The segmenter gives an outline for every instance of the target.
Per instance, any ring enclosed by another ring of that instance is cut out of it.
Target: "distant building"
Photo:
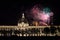
[[[22,27],[29,26],[27,19],[26,20],[23,12],[22,17],[18,22],[18,26]]]
[[[33,23],[33,26],[39,26],[39,22],[37,21],[33,21],[32,25]]]
[[[22,17],[23,18],[19,19],[18,24],[17,26],[3,26],[5,25],[1,26],[0,27],[0,36],[4,36],[4,35],[8,36],[12,35],[23,36],[46,36],[48,34],[43,33],[44,28],[48,27],[49,28],[51,27],[49,26],[41,26],[40,27],[39,22],[35,21],[32,22],[33,25],[29,26],[29,24],[27,20],[24,15],[24,14],[23,12]],[[49,34],[49,36],[54,36],[56,35]],[[56,34],[59,35],[59,32]]]

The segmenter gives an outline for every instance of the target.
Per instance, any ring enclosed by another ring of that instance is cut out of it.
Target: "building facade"
[[[37,22],[36,21],[34,26],[29,26],[28,21],[25,19],[24,13],[22,14],[22,19],[18,21],[18,25],[17,26],[0,26],[0,36],[13,36],[14,34],[15,36],[56,36],[57,35],[57,36],[60,36],[58,29],[57,28],[59,27],[55,27],[55,29],[57,29],[57,30],[55,30],[55,32],[54,33],[51,33],[50,29],[51,29],[51,26],[39,26]],[[34,22],[33,22],[34,25]],[[55,33],[55,32],[57,32]],[[60,27],[59,28],[60,28]]]

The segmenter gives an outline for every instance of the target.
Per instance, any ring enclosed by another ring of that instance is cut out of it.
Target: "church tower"
[[[22,17],[18,22],[18,26],[22,27],[29,26],[27,19],[25,19],[25,17],[24,13],[22,13]]]

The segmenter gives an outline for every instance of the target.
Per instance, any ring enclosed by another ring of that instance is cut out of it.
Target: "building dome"
[[[27,19],[26,20],[23,12],[22,17],[23,18],[19,19],[18,24],[18,26],[22,27],[29,26]]]

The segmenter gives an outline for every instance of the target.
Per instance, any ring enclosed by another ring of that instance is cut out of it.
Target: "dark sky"
[[[30,0],[31,1],[27,0],[29,1],[25,0],[26,1],[22,0],[20,1],[16,1],[14,2],[10,1],[4,2],[0,2],[0,25],[17,25],[18,20],[21,16],[22,12],[26,11],[25,10],[30,8],[34,5],[39,3],[43,5],[45,8],[47,6],[51,8],[51,9],[54,13],[54,19],[57,19],[55,20],[54,21],[54,25],[59,25],[60,23],[60,21],[58,21],[59,19],[59,15],[60,17],[59,12],[60,14],[59,9],[60,11],[59,1],[57,0],[50,0],[48,1],[44,0],[46,1],[42,0],[41,1],[37,0],[38,1]],[[27,16],[27,14],[24,15]],[[28,18],[27,17],[27,19],[28,19]]]

